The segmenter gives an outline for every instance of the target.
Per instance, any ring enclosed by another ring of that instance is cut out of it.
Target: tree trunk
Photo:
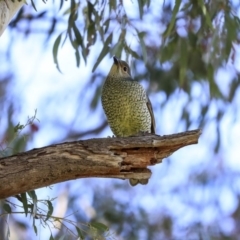
[[[10,0],[0,0],[0,36],[1,36],[5,29],[8,25],[18,10],[24,5],[25,1],[23,0],[14,0],[16,1]]]
[[[138,179],[147,179],[151,177],[151,172],[147,167],[161,162],[163,158],[167,157],[180,148],[192,144],[196,144],[201,133],[200,129],[176,134],[164,136],[151,135],[123,138],[102,138],[71,142],[62,143],[28,151],[0,159],[0,199],[4,198],[28,191],[38,188],[73,179],[91,177],[97,177],[127,179],[131,178]]]

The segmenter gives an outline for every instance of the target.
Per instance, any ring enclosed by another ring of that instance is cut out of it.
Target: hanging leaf
[[[33,217],[36,217],[37,209],[37,198],[36,194],[34,190],[28,192],[27,193],[31,198],[33,202],[32,207],[32,213]]]
[[[26,193],[31,197],[31,198],[33,201],[37,201],[37,196],[35,192],[35,190],[33,190]]]
[[[59,10],[61,10],[64,2],[64,0],[60,0],[60,3]]]
[[[102,223],[98,222],[94,222],[90,224],[90,225],[100,231],[106,232],[104,231],[109,231],[109,227]]]
[[[179,78],[180,86],[182,86],[184,85],[184,81],[186,78],[187,65],[188,51],[188,43],[186,39],[185,38],[181,38],[180,41],[180,48],[179,65],[180,69]]]
[[[10,205],[6,203],[4,203],[3,208],[7,213],[11,213],[12,211]]]
[[[35,224],[35,219],[33,219],[33,226],[35,234],[37,235],[37,228]]]
[[[80,50],[76,49],[75,54],[76,60],[76,64],[78,68],[80,65],[80,56],[79,51]]]
[[[176,16],[179,11],[180,6],[181,2],[181,0],[176,0],[175,3],[175,4],[172,14],[171,20],[169,25],[165,32],[164,31],[163,37],[165,37],[165,38],[169,36],[172,31],[173,28],[176,20]]]
[[[108,53],[110,52],[110,48],[109,45],[111,44],[112,40],[112,32],[108,37],[105,42],[102,50],[92,70],[93,73],[97,67],[102,60],[107,54]]]
[[[48,211],[46,219],[44,220],[45,222],[52,216],[53,210],[53,206],[51,201],[47,200],[48,207]]]
[[[75,227],[77,232],[80,239],[83,240],[84,238],[84,237],[81,230],[80,231],[80,227],[79,229],[77,226]]]
[[[138,0],[139,11],[140,19],[142,19],[143,15],[143,9],[144,7],[143,0]]]
[[[21,201],[22,201],[25,214],[27,217],[28,211],[28,205],[27,200],[26,193],[22,193],[21,196]]]
[[[73,30],[75,35],[77,46],[80,46],[82,50],[82,55],[85,62],[85,64],[87,60],[86,56],[87,58],[86,50],[84,44],[83,38],[77,27],[75,23],[73,25]],[[78,53],[75,52],[75,54],[77,62],[77,66],[79,67],[80,61],[80,55],[78,51],[76,50]]]
[[[111,10],[116,10],[117,6],[117,1],[116,0],[112,0],[110,1],[109,2],[109,10],[111,13]]]
[[[110,22],[110,18],[109,18],[104,22],[103,27],[105,27],[104,32],[106,34],[108,30]]]
[[[144,32],[139,32],[138,34],[140,42],[140,44],[142,52],[143,59],[146,64],[147,62],[147,53],[146,46],[144,42],[144,38],[146,33]]]
[[[204,1],[202,0],[198,0],[198,2],[202,10],[202,13],[205,17],[206,22],[208,26],[212,31],[213,29],[212,22],[209,14]]]
[[[62,33],[57,37],[57,38],[54,43],[53,48],[53,53],[54,63],[55,63],[57,68],[60,73],[61,71],[59,67],[58,59],[57,58],[59,46],[61,41]]]
[[[37,10],[33,0],[31,0],[31,3],[36,12],[37,12]]]
[[[132,50],[129,46],[125,44],[124,47],[125,51],[133,56],[134,58],[139,59],[140,59],[140,57],[136,51]]]

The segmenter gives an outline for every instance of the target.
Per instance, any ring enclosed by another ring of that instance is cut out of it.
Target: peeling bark
[[[151,175],[151,171],[146,167],[162,162],[162,159],[168,157],[178,149],[191,144],[196,144],[201,133],[200,129],[176,134],[163,136],[152,135],[124,138],[102,138],[71,142],[62,143],[28,151],[0,159],[0,199],[15,195],[20,193],[47,186],[57,183],[78,178],[96,177],[127,179],[131,178],[138,179],[148,179]]]

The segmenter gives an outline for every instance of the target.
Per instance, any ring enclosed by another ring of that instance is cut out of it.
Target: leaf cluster
[[[8,214],[12,215],[15,214],[25,214],[26,218],[29,214],[32,219],[32,226],[34,231],[37,236],[38,234],[39,223],[44,228],[48,228],[50,233],[49,240],[59,239],[54,237],[53,236],[52,230],[57,229],[61,234],[61,239],[79,239],[83,240],[90,236],[94,239],[113,239],[113,233],[109,232],[109,228],[104,224],[100,222],[83,223],[72,220],[71,217],[74,213],[62,218],[53,215],[54,207],[53,202],[56,198],[46,200],[42,200],[38,199],[36,194],[34,190],[24,193],[14,196],[16,202],[11,199],[2,200],[2,207],[4,212],[0,214],[0,218]],[[9,225],[7,225],[8,230],[7,231],[10,235]]]

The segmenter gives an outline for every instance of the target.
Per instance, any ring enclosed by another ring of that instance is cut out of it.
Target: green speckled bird
[[[140,134],[141,133],[155,133],[155,121],[151,103],[144,89],[137,81],[132,79],[129,65],[124,61],[118,59],[114,57],[114,62],[103,86],[102,95],[102,102],[103,108],[107,117],[108,122],[112,131],[116,137],[127,137]],[[130,183],[133,187],[139,183],[142,184],[147,184],[149,179],[130,179]]]

